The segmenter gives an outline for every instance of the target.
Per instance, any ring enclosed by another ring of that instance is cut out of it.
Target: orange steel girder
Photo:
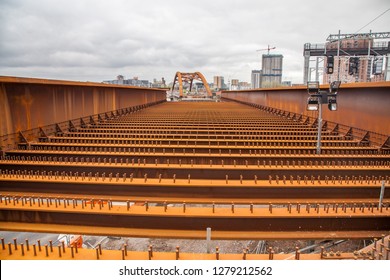
[[[194,79],[202,81],[206,90],[208,98],[209,97],[213,96],[212,95],[211,91],[205,78],[202,73],[198,72],[192,73],[183,73],[178,71],[175,75],[174,81],[172,87],[172,91],[173,91],[177,81],[179,85],[179,89],[180,97],[183,97],[183,81],[186,82],[190,83],[190,90],[191,92],[193,81]]]

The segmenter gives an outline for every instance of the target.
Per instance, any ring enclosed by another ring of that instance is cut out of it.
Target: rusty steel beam
[[[326,185],[330,182],[339,181],[349,181],[358,182],[364,185],[363,181],[380,181],[384,180],[390,182],[389,172],[390,168],[386,166],[360,166],[334,165],[333,166],[303,165],[291,166],[283,163],[275,165],[261,164],[252,165],[244,164],[241,165],[231,164],[232,165],[209,162],[209,164],[171,164],[169,161],[161,163],[160,161],[148,164],[140,161],[136,163],[133,159],[131,163],[113,163],[103,162],[86,164],[80,161],[75,162],[73,160],[65,162],[51,162],[27,161],[22,164],[17,162],[6,162],[0,165],[0,174],[11,174],[17,172],[21,173],[21,169],[25,174],[32,173],[37,175],[54,174],[61,174],[66,168],[66,175],[73,176],[74,175],[82,177],[114,177],[118,180],[123,178],[123,173],[130,174],[135,178],[160,179],[169,180],[170,178],[196,180],[204,178],[204,173],[210,173],[207,178],[211,180],[225,180],[234,182],[239,179],[242,186],[242,181],[272,180],[283,182],[284,186],[288,180],[292,185],[296,181],[310,181],[312,185],[319,181],[318,185],[322,183]],[[334,168],[339,169],[337,178],[334,175]]]
[[[306,232],[320,231],[326,239],[340,231],[342,233],[349,232],[350,237],[356,235],[361,237],[364,231],[368,232],[373,231],[382,234],[390,230],[390,213],[389,207],[379,209],[373,206],[349,207],[336,205],[312,206],[307,204],[305,208],[301,205],[282,207],[275,207],[271,204],[267,207],[256,208],[252,206],[247,208],[231,206],[226,208],[212,207],[168,207],[167,203],[162,206],[151,206],[147,204],[143,206],[128,206],[115,205],[109,200],[107,204],[82,201],[41,198],[23,199],[4,197],[0,203],[0,213],[1,227],[6,227],[8,223],[24,224],[35,223],[59,225],[64,225],[72,227],[83,226],[88,226],[92,228],[118,228],[137,229],[146,232],[156,230],[170,230],[179,239],[182,231],[191,232],[200,232],[209,227],[218,232],[222,232],[227,236],[239,232],[247,238],[255,238],[261,231],[264,238],[274,238],[273,233],[298,232],[288,238],[300,237]]]
[[[329,166],[331,165],[356,167],[360,166],[385,167],[390,167],[390,156],[381,154],[324,154],[320,155],[312,154],[287,154],[269,153],[268,151],[251,149],[247,150],[241,150],[241,154],[236,150],[232,150],[228,153],[203,153],[195,152],[191,149],[175,150],[175,153],[167,151],[164,153],[157,152],[152,147],[145,150],[123,149],[116,149],[109,150],[100,148],[95,150],[74,151],[66,150],[18,150],[8,151],[7,154],[0,163],[5,166],[8,161],[11,165],[14,161],[20,163],[31,161],[38,163],[48,161],[53,163],[67,161],[78,158],[78,162],[93,163],[99,162],[113,163],[128,164],[134,162],[135,164],[142,163],[151,164],[168,162],[172,164],[208,164],[211,162],[217,165],[258,165],[293,166],[291,167],[304,165],[309,166]]]
[[[88,175],[82,174],[48,173],[32,172],[28,174],[3,174],[0,178],[0,190],[3,194],[9,191],[31,191],[43,193],[67,193],[84,194],[133,196],[174,197],[185,197],[194,194],[199,198],[234,199],[264,198],[269,199],[318,199],[324,198],[355,199],[378,199],[381,186],[379,179],[365,181],[349,178],[331,178],[327,180],[319,180],[315,177],[305,177],[292,180],[277,176],[266,180],[262,180],[255,178],[251,181],[247,180],[228,179],[222,180],[188,179],[179,179],[174,176],[170,178],[143,178],[134,178],[133,174],[104,174],[104,178],[98,174]],[[390,198],[390,193],[386,192],[384,198]]]
[[[41,141],[47,141],[52,134],[61,135],[66,131],[68,132],[76,130],[75,125],[78,127],[87,127],[90,125],[96,124],[96,122],[103,122],[106,120],[111,120],[116,118],[125,116],[144,109],[164,102],[164,100],[160,100],[154,102],[116,110],[104,113],[104,120],[101,113],[81,118],[48,125],[16,133],[0,136],[0,157],[7,151],[17,148],[17,144],[18,142],[28,148],[31,148],[30,143],[38,139]]]
[[[166,99],[166,90],[113,85],[99,83],[79,82],[26,78],[10,77],[0,76],[0,136],[14,133],[68,120],[133,106],[146,104]]]
[[[110,194],[106,195],[102,194],[97,195],[90,194],[54,193],[53,194],[27,191],[21,192],[7,191],[0,194],[1,197],[13,197],[17,199],[36,198],[34,199],[41,198],[46,199],[79,200],[96,201],[97,197],[105,204],[109,201],[123,203],[132,203],[144,205],[147,202],[153,204],[161,204],[165,203],[170,204],[185,204],[189,206],[202,204],[206,206],[214,204],[217,205],[227,205],[231,204],[240,205],[249,205],[253,204],[255,208],[258,205],[269,205],[270,199],[264,197],[238,198],[234,198],[234,200],[227,198],[218,198],[196,197],[190,195],[181,197],[163,196],[141,196],[133,195],[129,196],[123,195],[116,195]],[[285,198],[280,198],[278,199],[272,199],[272,205],[280,205],[299,204],[304,205],[308,204],[313,205],[323,205],[327,204],[332,205],[337,203],[339,205],[355,205],[356,208],[365,205],[375,205],[379,202],[377,198],[348,198],[344,199],[340,198],[321,198],[315,199],[307,198],[303,199]],[[385,208],[390,203],[390,198],[383,198],[383,204]]]
[[[313,145],[295,145],[296,142],[288,143],[283,142],[275,143],[268,141],[261,146],[253,145],[249,145],[251,141],[243,141],[241,145],[223,146],[218,146],[218,140],[214,146],[208,145],[209,140],[201,146],[197,141],[191,144],[186,141],[174,140],[164,145],[157,141],[142,140],[129,144],[118,144],[92,143],[93,144],[82,143],[19,143],[20,149],[29,149],[32,147],[38,150],[51,150],[74,151],[99,151],[116,150],[114,151],[125,150],[141,153],[150,150],[161,153],[167,152],[172,153],[185,150],[200,153],[223,153],[227,154],[234,153],[239,154],[240,150],[246,154],[250,154],[250,150],[254,153],[277,154],[289,154],[293,153],[304,154],[315,154],[315,146]],[[355,145],[355,143],[346,143],[342,146],[324,146],[322,149],[324,154],[369,154],[389,154],[389,152],[383,153],[376,147],[360,147]],[[119,143],[125,143],[127,140],[118,140]]]
[[[235,146],[244,146],[244,144],[248,146],[272,146],[270,145],[280,146],[283,142],[284,146],[291,146],[299,141],[302,146],[313,146],[316,142],[315,137],[298,137],[294,136],[274,137],[276,139],[252,139],[256,137],[249,139],[228,139],[196,138],[182,138],[178,139],[178,137],[174,135],[169,137],[165,137],[162,139],[158,137],[135,137],[127,136],[125,141],[123,138],[103,138],[97,137],[91,138],[77,137],[77,140],[73,137],[56,137],[55,139],[49,138],[47,142],[54,143],[70,143],[75,144],[79,143],[96,144],[94,143],[114,144],[119,141],[123,144],[131,144],[147,140],[149,142],[157,142],[162,146],[168,145],[173,142],[177,145],[185,145],[189,146],[200,145],[200,146],[204,145],[228,147]],[[332,139],[329,137],[324,137],[323,146],[334,146],[346,143],[344,139]],[[350,147],[360,147],[360,142],[350,142]]]
[[[30,232],[53,233],[61,233],[83,235],[112,236],[124,237],[147,238],[182,239],[206,239],[206,230],[197,231],[193,230],[182,230],[178,231],[170,229],[166,230],[161,229],[148,229],[128,228],[120,227],[116,228],[112,227],[102,227],[78,225],[77,226],[53,224],[33,223],[19,223],[5,222],[0,224],[3,231]],[[380,237],[383,234],[388,234],[388,231],[365,230],[363,231],[337,231],[333,232],[317,231],[288,231],[278,232],[256,231],[213,231],[212,235],[214,240],[321,240],[325,239],[329,240],[346,239],[371,239]]]
[[[123,139],[119,140],[115,143],[108,144],[103,142],[99,143],[48,143],[44,142],[36,143],[19,143],[19,148],[23,150],[29,149],[42,150],[73,151],[88,151],[92,152],[103,151],[116,151],[114,152],[126,151],[136,153],[145,153],[149,151],[160,153],[190,152],[194,153],[233,154],[290,154],[315,154],[316,150],[314,144],[310,145],[298,142],[286,143],[282,141],[274,143],[270,140],[262,145],[250,145],[250,141],[244,141],[239,145],[226,146],[226,145],[221,146],[218,144],[227,143],[222,141],[216,141],[215,145],[211,145],[211,141],[207,141],[201,146],[196,140],[192,144],[187,140],[173,140],[164,145],[161,141],[140,140],[129,143],[129,141]],[[347,155],[356,154],[390,154],[390,150],[381,150],[377,147],[367,146],[356,146],[356,143],[343,142],[341,146],[325,146],[322,153],[330,155],[339,154]]]
[[[332,112],[324,110],[323,115],[323,119],[329,121],[385,135],[390,135],[390,127],[387,125],[390,118],[390,112],[386,105],[390,103],[388,91],[390,87],[390,82],[380,82],[376,83],[364,83],[342,84],[338,92],[337,100],[339,110]],[[250,90],[236,91],[223,91],[221,96],[235,100],[253,103],[287,111],[301,115],[303,111],[305,115],[315,118],[317,117],[317,112],[310,112],[306,111],[307,95],[307,87],[300,87]],[[322,88],[326,89],[328,88],[325,84]]]
[[[130,251],[125,244],[120,250],[111,250],[103,249],[100,243],[95,249],[78,248],[74,246],[58,245],[54,246],[52,242],[47,244],[42,244],[40,241],[34,244],[27,239],[22,243],[18,243],[18,239],[8,240],[1,238],[0,257],[1,260],[195,260],[294,260],[372,260],[376,259],[383,260],[390,260],[390,247],[383,242],[378,242],[378,245],[383,245],[382,250],[377,252],[373,251],[363,252],[345,252],[326,250],[322,246],[320,253],[304,254],[298,246],[294,253],[276,253],[272,247],[269,247],[266,254],[256,254],[250,253],[249,248],[242,248],[242,254],[228,254],[219,252],[222,248],[216,247],[211,254],[184,252],[178,245],[175,251],[171,252],[161,252],[155,249],[151,245],[143,251]]]

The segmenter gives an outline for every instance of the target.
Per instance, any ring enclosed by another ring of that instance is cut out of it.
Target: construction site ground
[[[297,240],[283,241],[270,241],[248,240],[211,240],[211,252],[215,252],[215,248],[218,247],[221,253],[226,254],[242,253],[243,249],[248,248],[250,253],[265,253],[270,246],[276,253],[287,253],[294,252],[296,247],[302,249],[317,243],[322,243],[314,251],[319,251],[321,245],[326,244],[329,246],[328,250],[344,252],[351,252],[362,248],[372,241],[365,242],[361,240],[348,240],[332,246],[332,241],[301,241]],[[181,252],[196,253],[207,253],[207,240],[201,240],[166,239],[136,238],[101,237],[94,236],[84,236],[84,242],[89,248],[94,247],[101,243],[103,249],[121,250],[126,243],[129,251],[146,251],[151,244],[154,251],[161,252],[174,252],[179,245]]]

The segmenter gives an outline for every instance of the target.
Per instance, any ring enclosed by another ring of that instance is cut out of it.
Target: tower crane
[[[256,50],[256,52],[264,51],[267,50],[267,55],[269,55],[270,51],[271,50],[277,48],[275,47],[270,47],[270,45],[268,45],[268,48]]]

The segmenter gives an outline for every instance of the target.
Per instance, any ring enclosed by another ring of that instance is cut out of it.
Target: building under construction
[[[271,54],[267,53],[269,54],[263,54],[262,57],[262,63],[261,80],[260,87],[263,88],[271,88],[278,87],[282,84],[283,62],[283,55],[279,54]]]
[[[307,87],[277,88],[222,92],[222,102],[167,102],[165,90],[103,84],[6,77],[0,77],[1,158],[0,163],[0,230],[4,233],[8,231],[54,233],[85,235],[170,239],[283,241],[288,240],[298,247],[293,250],[270,248],[260,252],[243,247],[238,248],[239,253],[225,254],[221,245],[200,253],[184,251],[179,247],[167,252],[148,246],[139,251],[124,243],[120,249],[110,250],[99,244],[93,249],[82,248],[79,243],[44,244],[2,237],[0,259],[248,259],[389,259],[390,207],[390,192],[383,190],[390,184],[390,113],[388,109],[390,82],[342,84],[337,95],[338,111],[324,111],[322,126],[316,111],[306,111]],[[366,244],[355,251],[337,251],[323,244],[341,240],[365,240]],[[310,241],[311,251],[302,251],[298,244],[303,240]],[[320,154],[316,149],[318,129],[322,131]]]

